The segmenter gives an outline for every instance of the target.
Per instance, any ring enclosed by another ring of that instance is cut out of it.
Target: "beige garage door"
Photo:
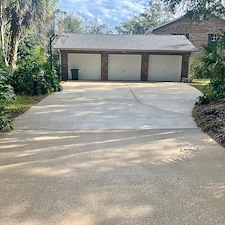
[[[101,80],[101,55],[99,54],[68,54],[68,75],[69,79],[72,79],[71,70],[72,69],[79,69],[79,79],[88,80]]]
[[[109,55],[108,74],[108,79],[111,80],[140,80],[141,76],[141,56],[139,55],[123,55],[115,54],[111,54]]]
[[[183,56],[165,55],[150,55],[149,57],[149,61],[148,80],[151,81],[180,81],[181,77],[182,57]]]

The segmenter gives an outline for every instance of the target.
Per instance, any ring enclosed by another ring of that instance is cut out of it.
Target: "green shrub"
[[[38,48],[34,56],[28,56],[24,58],[20,61],[18,63],[18,67],[11,76],[9,80],[10,80],[10,84],[13,86],[16,93],[32,95],[46,94],[52,91],[58,91],[62,90],[59,79],[58,78],[55,69],[51,70],[51,68],[50,64],[45,58],[44,53],[44,49],[41,47]]]
[[[215,43],[208,45],[204,45],[204,54],[201,59],[201,63],[200,65],[199,72],[201,72],[208,75],[210,79],[210,83],[207,86],[208,91],[207,92],[204,96],[199,98],[197,104],[203,104],[207,102],[221,100],[219,99],[225,98],[225,32],[223,32]]]
[[[194,57],[192,60],[191,58],[190,67],[190,76],[191,80],[194,79],[199,78],[198,75],[199,65],[199,61],[197,61]]]
[[[12,87],[6,83],[7,81],[6,77],[5,76],[6,72],[2,69],[0,67],[0,130],[8,130],[12,129],[12,126],[10,117],[8,113],[5,108],[6,101],[7,102],[9,102],[13,100],[14,95]]]
[[[207,72],[208,71],[205,71],[201,69],[202,67],[202,65],[200,59],[193,58],[192,60],[191,58],[190,67],[190,76],[191,80],[194,79],[209,78],[209,76]]]

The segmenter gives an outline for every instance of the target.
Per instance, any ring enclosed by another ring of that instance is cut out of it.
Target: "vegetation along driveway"
[[[179,83],[85,82],[65,82],[63,92],[52,94],[14,121],[14,131],[0,135],[0,224],[15,225],[72,225],[143,225],[147,224],[166,225],[218,225],[225,225],[225,153],[224,149],[197,128],[191,116],[191,112],[195,101],[200,92],[187,84]]]

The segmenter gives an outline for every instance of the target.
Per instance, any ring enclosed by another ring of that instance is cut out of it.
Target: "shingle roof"
[[[58,40],[54,47],[55,49],[68,50],[76,50],[109,51],[140,51],[169,52],[191,52],[196,50],[189,40],[184,36],[162,35],[99,35],[77,34],[63,34]]]

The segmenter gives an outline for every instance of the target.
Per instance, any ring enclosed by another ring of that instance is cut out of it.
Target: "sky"
[[[57,8],[67,12],[77,12],[81,13],[91,19],[95,18],[96,17],[101,21],[109,24],[109,28],[112,29],[122,21],[126,21],[130,16],[139,14],[143,11],[144,7],[148,6],[149,2],[149,0],[59,0],[58,5],[57,3]]]

